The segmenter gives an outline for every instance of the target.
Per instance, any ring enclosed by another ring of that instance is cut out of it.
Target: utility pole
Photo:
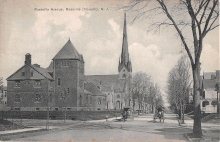
[[[49,130],[49,83],[47,78],[46,77],[47,86],[46,90],[47,102],[47,114],[46,125],[46,129]]]

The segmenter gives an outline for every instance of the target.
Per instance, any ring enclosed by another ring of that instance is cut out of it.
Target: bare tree
[[[201,119],[200,114],[201,116],[200,105],[200,88],[199,84],[200,72],[200,59],[203,47],[203,41],[207,34],[208,33],[219,26],[218,20],[219,18],[219,0],[181,0],[177,1],[161,0],[132,0],[127,6],[120,7],[128,11],[135,12],[137,13],[133,21],[133,22],[141,17],[148,16],[145,18],[150,18],[163,15],[166,19],[162,18],[158,18],[158,21],[153,23],[151,29],[159,30],[162,26],[166,27],[173,26],[181,40],[182,44],[186,51],[190,60],[191,64],[193,77],[194,99],[194,119],[193,132],[197,137],[202,135],[201,123]],[[186,27],[189,27],[190,33],[188,32]],[[187,40],[187,36],[190,35],[189,40]],[[154,3],[158,4],[155,7]],[[185,31],[188,35],[184,34]],[[153,2],[153,7],[151,5]],[[191,43],[192,45],[192,50],[191,47]]]
[[[187,59],[183,56],[179,59],[179,60],[177,65],[169,72],[168,81],[168,92],[167,90],[168,95],[168,99],[170,104],[175,106],[177,111],[179,112],[179,114],[181,122],[179,123],[184,123],[184,112],[188,98],[188,90],[190,86],[192,81],[191,76],[191,71],[190,64]]]

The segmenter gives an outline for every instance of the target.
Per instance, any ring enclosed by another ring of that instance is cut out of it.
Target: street
[[[186,141],[188,140],[184,137],[184,133],[188,133],[192,132],[192,129],[186,127],[182,127],[178,125],[175,114],[165,114],[165,123],[160,123],[158,119],[154,124],[153,121],[153,114],[147,114],[142,116],[137,117],[133,120],[129,120],[125,122],[103,121],[81,122],[77,125],[69,125],[67,128],[65,125],[65,129],[60,126],[56,131],[50,132],[41,133],[38,135],[32,136],[28,136],[24,138],[20,138],[12,139],[14,141],[66,141],[70,140],[79,141],[156,141],[154,140],[161,141],[170,141],[175,140]]]

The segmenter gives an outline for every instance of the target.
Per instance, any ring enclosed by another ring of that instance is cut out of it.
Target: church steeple
[[[123,67],[125,67],[129,73],[130,71],[131,73],[132,68],[131,65],[131,61],[129,59],[128,45],[127,34],[126,19],[126,13],[124,13],[124,20],[123,35],[122,47],[121,58],[121,62],[119,58],[119,64],[118,69],[119,73]]]

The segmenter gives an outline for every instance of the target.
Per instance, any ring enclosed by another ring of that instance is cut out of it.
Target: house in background
[[[0,110],[7,110],[7,87],[5,86],[3,87],[2,88],[2,89],[0,93]]]
[[[215,87],[216,84],[220,82],[220,70],[216,70],[216,72],[205,72],[203,73],[202,86],[202,94],[201,107],[201,111],[207,113],[217,113],[217,95],[219,99],[219,93],[217,93],[217,91]]]

